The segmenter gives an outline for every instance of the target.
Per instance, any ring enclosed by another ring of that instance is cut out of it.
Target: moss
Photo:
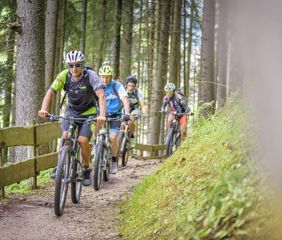
[[[247,140],[250,134],[246,124],[247,120],[244,108],[240,103],[234,101],[226,105],[225,109],[198,125],[192,133],[172,156],[154,173],[148,177],[136,187],[131,197],[124,202],[121,209],[121,232],[125,239],[232,239],[251,238],[260,231],[260,227],[263,220],[260,216],[259,206],[262,193],[258,184],[259,176],[248,153],[253,145]]]

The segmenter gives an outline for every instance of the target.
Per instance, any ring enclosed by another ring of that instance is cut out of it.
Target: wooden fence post
[[[35,176],[33,178],[33,183],[32,187],[33,189],[37,188],[37,174],[38,176],[37,169],[37,163],[36,154],[37,138],[37,133],[36,129],[35,122],[33,122],[33,132],[34,142],[33,149],[34,165],[34,172]]]
[[[5,191],[4,187],[0,187],[1,188],[1,192],[0,199],[2,197],[4,200],[5,196]]]

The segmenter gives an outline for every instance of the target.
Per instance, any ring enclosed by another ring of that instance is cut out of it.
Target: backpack
[[[60,109],[61,109],[64,103],[66,97],[69,91],[70,83],[71,79],[71,75],[69,71],[68,74],[66,76],[66,80],[63,90],[64,88],[65,93],[62,100],[60,105]],[[88,75],[88,70],[92,70],[94,71],[92,67],[86,66],[83,68],[83,72],[86,71]],[[96,91],[93,91],[94,101],[97,106],[98,97],[95,92]],[[89,81],[89,77],[87,78],[88,80],[86,86],[88,88],[92,88]]]
[[[180,104],[183,109],[184,110],[189,112],[190,109],[188,105],[188,102],[184,94],[181,90],[178,89],[175,93],[176,98],[178,103]]]

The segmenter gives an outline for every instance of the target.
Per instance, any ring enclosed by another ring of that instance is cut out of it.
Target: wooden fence
[[[30,159],[24,160],[20,162],[11,164],[0,168],[0,188],[3,198],[4,196],[4,187],[14,183],[18,183],[23,180],[33,177],[34,179],[34,187],[36,187],[37,182],[36,178],[39,174],[40,171],[49,169],[56,166],[58,156],[58,152],[56,152],[38,156],[36,156],[36,148],[53,140],[57,139],[61,137],[60,123],[56,122],[57,123],[52,123],[40,124],[28,127],[12,127],[0,129],[0,153],[3,147],[28,146],[32,146],[34,151],[34,157]],[[143,156],[143,151],[153,152],[165,149],[165,145],[151,145],[135,144],[135,149],[141,151],[141,156]]]

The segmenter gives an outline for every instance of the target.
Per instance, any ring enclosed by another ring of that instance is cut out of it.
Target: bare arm
[[[43,100],[42,104],[41,109],[38,113],[39,117],[43,118],[47,116],[47,112],[48,113],[52,98],[54,94],[52,91],[52,90],[49,89],[46,94]]]
[[[146,107],[143,99],[141,100],[140,101],[140,105],[142,113],[146,113],[147,108]]]
[[[126,115],[127,114],[131,113],[130,112],[130,107],[129,103],[128,98],[129,97],[125,96],[120,100],[122,100],[124,107]]]
[[[105,98],[104,90],[103,89],[99,89],[95,91],[95,92],[99,99],[100,117],[101,116],[102,117],[105,117],[106,113],[106,96]]]

